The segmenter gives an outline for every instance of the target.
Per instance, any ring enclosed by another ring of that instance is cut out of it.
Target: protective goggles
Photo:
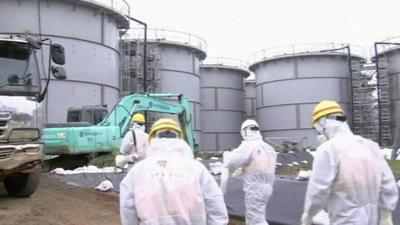
[[[242,130],[244,130],[259,131],[260,130],[259,127],[255,126],[249,126],[247,127],[246,127]]]
[[[155,137],[158,138],[180,138],[180,134],[177,132],[173,130],[167,129],[162,129],[164,130],[160,130],[156,132]]]
[[[260,129],[258,128],[260,127],[253,126],[249,127],[249,130],[254,131],[259,131]]]
[[[344,122],[346,121],[346,116],[342,115],[330,115],[325,117],[324,117],[318,120],[317,123],[314,124],[314,128],[319,134],[323,134],[324,131],[326,126],[327,119],[332,120],[334,120]]]

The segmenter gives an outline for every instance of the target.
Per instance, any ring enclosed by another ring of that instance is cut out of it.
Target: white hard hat
[[[242,131],[248,127],[256,127],[260,128],[259,127],[258,123],[254,120],[250,119],[248,119],[242,123],[241,128]]]

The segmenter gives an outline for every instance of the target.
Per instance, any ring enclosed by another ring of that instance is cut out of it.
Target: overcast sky
[[[374,41],[379,41],[387,37],[400,35],[400,0],[394,0],[270,0],[130,0],[132,16],[148,23],[149,27],[172,29],[196,34],[207,41],[208,51],[208,56],[221,56],[238,58],[247,60],[250,54],[266,48],[303,43],[328,42],[349,43],[364,47],[368,52]]]

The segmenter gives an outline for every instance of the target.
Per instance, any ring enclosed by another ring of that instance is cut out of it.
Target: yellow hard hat
[[[343,110],[337,102],[330,100],[324,100],[315,106],[313,113],[312,120],[312,125],[314,126],[315,122],[316,124],[318,120],[326,116],[333,114],[339,114],[344,115],[344,111]]]
[[[149,136],[149,140],[152,140],[156,134],[158,130],[170,129],[176,132],[178,132],[181,137],[182,137],[182,132],[179,126],[174,120],[167,118],[162,118],[153,123]]]
[[[137,114],[134,114],[132,118],[132,122],[140,123],[144,124],[145,123],[145,119],[144,115],[140,113],[135,113]]]

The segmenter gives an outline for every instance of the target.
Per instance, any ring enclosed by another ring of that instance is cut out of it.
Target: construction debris
[[[311,175],[311,170],[300,170],[296,178],[298,180],[309,180],[309,179]]]
[[[74,174],[91,173],[111,173],[115,172],[115,168],[113,167],[98,168],[98,167],[92,165],[88,165],[90,166],[79,167],[73,170],[66,170],[62,168],[57,168],[49,172],[51,173],[61,175],[70,175]]]
[[[111,181],[109,180],[105,180],[103,181],[97,186],[94,188],[97,190],[104,192],[110,191],[114,189],[114,187]]]

